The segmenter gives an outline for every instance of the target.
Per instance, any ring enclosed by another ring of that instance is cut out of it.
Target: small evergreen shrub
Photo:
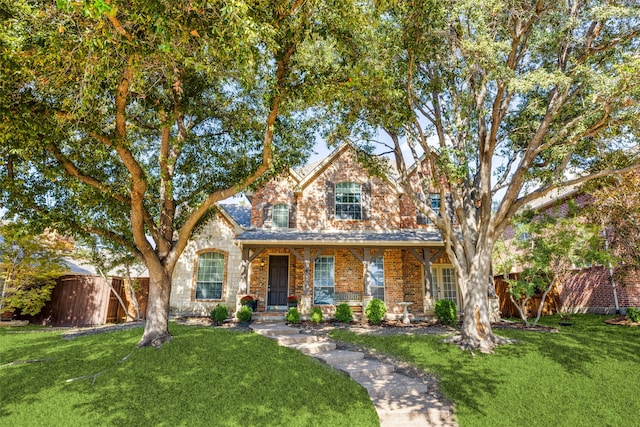
[[[457,323],[457,313],[456,306],[455,302],[448,300],[438,300],[435,305],[435,313],[436,317],[440,323],[447,325],[453,325]]]
[[[350,323],[353,319],[353,315],[351,309],[347,303],[343,303],[336,306],[335,320],[339,322]]]
[[[365,312],[366,317],[370,323],[375,325],[379,325],[382,321],[387,310],[385,303],[381,300],[377,298],[373,298],[367,305]]]
[[[286,316],[286,321],[293,324],[297,324],[300,323],[300,314],[297,308],[293,307],[290,307]]]
[[[640,322],[640,309],[634,307],[630,307],[626,309],[626,318],[630,321],[635,323]]]
[[[237,317],[240,322],[250,322],[252,317],[253,312],[252,312],[251,308],[245,305],[243,305],[237,313]]]
[[[316,307],[312,310],[311,317],[311,321],[316,325],[321,323],[323,319],[323,314],[321,309],[322,308]]]
[[[214,323],[219,324],[220,324],[225,320],[228,318],[228,309],[227,307],[223,305],[217,304],[215,308],[213,308],[210,312],[210,316],[214,322]]]

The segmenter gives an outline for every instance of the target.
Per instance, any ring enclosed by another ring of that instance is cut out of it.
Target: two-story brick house
[[[213,238],[204,231],[194,239],[195,243],[183,255],[185,268],[175,275],[172,307],[183,312],[197,306],[199,312],[217,303],[224,303],[232,307],[241,296],[248,294],[258,298],[258,312],[285,311],[289,294],[298,296],[302,313],[307,315],[316,305],[330,314],[339,302],[347,302],[358,311],[373,297],[384,299],[391,314],[399,315],[403,309],[399,302],[411,302],[409,310],[415,318],[432,313],[435,300],[445,298],[454,300],[460,308],[461,301],[452,266],[447,264],[441,235],[417,210],[409,198],[401,193],[391,181],[369,175],[356,158],[355,148],[345,143],[319,163],[271,180],[249,196],[251,207],[249,225],[246,211],[226,212],[223,218],[244,216],[244,220],[227,220],[226,228],[218,226],[219,237]],[[435,190],[429,195],[431,205],[440,208],[440,194]],[[203,291],[209,276],[214,276],[213,292]],[[230,231],[234,233],[234,246],[227,245]]]

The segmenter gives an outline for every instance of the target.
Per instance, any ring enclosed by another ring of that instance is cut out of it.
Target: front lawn
[[[373,426],[378,424],[378,417],[365,390],[350,379],[319,362],[294,350],[278,346],[275,342],[259,335],[205,327],[185,326],[172,324],[170,329],[175,339],[159,350],[154,348],[135,349],[143,330],[135,329],[63,340],[56,332],[36,332],[16,333],[16,328],[0,329],[0,425],[25,426],[81,426],[90,425],[113,426],[251,426],[255,425],[278,426],[340,425],[348,420],[349,425]],[[9,364],[13,361],[41,360],[36,362]]]
[[[532,332],[512,330],[495,330],[498,335],[519,339],[520,343],[498,347],[494,355],[474,354],[461,351],[452,345],[441,343],[443,336],[382,336],[358,335],[342,330],[332,331],[332,337],[371,347],[411,362],[441,378],[441,390],[454,402],[460,426],[613,426],[638,425],[640,410],[640,328],[605,325],[603,316],[581,315],[572,317],[573,326],[562,327],[559,333]],[[549,325],[557,326],[558,317],[552,316],[543,320]]]

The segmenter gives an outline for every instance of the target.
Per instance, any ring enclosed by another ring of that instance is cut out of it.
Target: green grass
[[[517,339],[519,343],[499,347],[494,355],[477,354],[473,356],[449,344],[441,343],[443,336],[379,336],[357,335],[347,331],[338,330],[331,332],[334,338],[361,344],[407,360],[440,378],[442,392],[455,403],[459,426],[606,426],[637,425],[640,412],[640,329],[605,324],[603,316],[581,315],[572,317],[573,326],[562,327],[560,333],[549,333],[508,330],[496,330],[499,335]],[[558,317],[552,316],[542,320],[548,325],[557,326]]]
[[[212,328],[176,325],[169,326],[175,339],[158,350],[154,348],[135,349],[135,345],[141,336],[141,328],[63,340],[57,332],[16,333],[16,328],[0,329],[0,425],[23,426],[84,426],[89,425],[126,426],[284,426],[339,425],[349,419],[349,425],[369,426],[378,425],[378,418],[365,390],[356,383],[325,365],[296,351],[278,346],[275,342],[259,335]],[[49,359],[43,362],[1,366],[11,362],[30,359]],[[101,372],[100,376],[69,382],[65,380]],[[124,362],[119,361],[130,354]]]

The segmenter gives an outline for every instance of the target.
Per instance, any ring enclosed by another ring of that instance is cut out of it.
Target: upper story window
[[[336,184],[335,189],[335,217],[338,219],[343,219],[362,220],[362,187],[359,183],[346,182]]]
[[[441,217],[441,197],[440,193],[429,193],[429,203],[431,208]],[[417,209],[417,215],[416,219],[418,224],[430,224],[432,223],[424,213]],[[418,193],[418,197],[421,201],[425,201],[422,193]]]
[[[277,204],[273,206],[272,216],[273,226],[280,228],[289,228],[289,206],[285,204]]]
[[[207,300],[211,299],[218,300],[222,299],[222,295],[224,275],[224,270],[225,258],[223,254],[215,252],[206,252],[199,255],[198,260],[195,299],[198,300],[203,299]]]

